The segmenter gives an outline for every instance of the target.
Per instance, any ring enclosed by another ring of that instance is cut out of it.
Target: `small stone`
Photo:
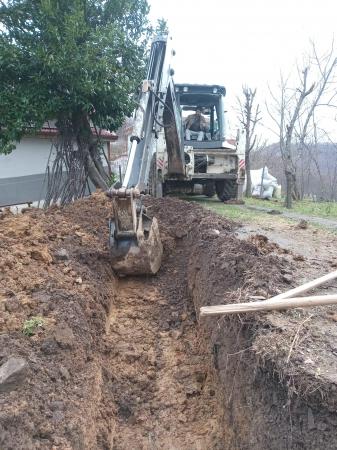
[[[58,348],[58,346],[55,340],[50,338],[48,339],[47,339],[43,342],[42,343],[40,348],[43,353],[47,355],[51,355],[57,352]]]
[[[55,411],[52,416],[52,421],[58,423],[62,421],[64,417],[64,413],[61,411]]]
[[[311,408],[308,408],[308,415],[307,413],[308,421],[308,430],[312,430],[316,428],[315,422],[314,420],[314,416],[312,411]]]
[[[269,214],[272,215],[278,215],[282,214],[282,211],[274,209],[272,209],[266,212]]]
[[[206,373],[198,371],[195,375],[196,377],[197,382],[201,383],[205,383],[204,382],[206,378]]]
[[[57,249],[54,253],[54,256],[56,260],[61,261],[68,261],[69,259],[69,254],[66,249],[62,248],[59,248],[61,249]]]
[[[46,293],[40,292],[38,292],[33,294],[33,298],[38,301],[38,302],[43,304],[48,303],[49,303],[51,299],[51,295]]]
[[[12,296],[14,297],[9,297],[6,301],[5,306],[7,311],[10,312],[14,312],[18,310],[20,306],[20,303],[16,296]]]
[[[294,261],[304,261],[305,259],[303,255],[294,255],[293,257]]]
[[[180,338],[182,334],[181,331],[177,330],[173,330],[171,331],[170,332],[170,336],[174,339],[176,340]]]
[[[175,233],[175,237],[179,239],[181,239],[186,236],[187,236],[187,231],[184,229],[180,229],[182,230],[177,230]]]
[[[58,411],[64,410],[65,406],[64,407],[64,402],[62,401],[54,401],[50,403],[50,409],[53,411],[55,411],[60,410]]]
[[[64,323],[57,326],[54,331],[54,338],[55,340],[62,349],[68,349],[73,347],[75,342],[75,338],[73,333],[72,331],[67,324]]]
[[[78,284],[82,284],[82,282],[83,282],[81,277],[79,277],[75,279],[75,282]]]
[[[44,439],[48,439],[50,436],[52,432],[52,425],[49,423],[44,423],[43,425],[42,423],[38,429],[39,435],[40,438]]]
[[[283,281],[284,281],[289,284],[293,281],[293,277],[290,275],[286,274],[282,276]]]
[[[297,225],[296,228],[301,229],[307,229],[308,227],[308,222],[306,220],[302,219]]]
[[[187,417],[183,414],[179,414],[178,417],[179,422],[184,423],[188,422],[187,421]]]
[[[70,375],[69,371],[66,367],[62,366],[61,366],[59,370],[61,377],[65,379],[65,380],[69,380],[70,379]]]
[[[8,392],[18,387],[24,380],[26,376],[28,368],[28,364],[26,360],[22,358],[10,357],[7,362],[0,367],[0,392]]]
[[[304,364],[314,364],[314,362],[311,358],[307,358],[304,362]]]
[[[47,264],[50,264],[53,260],[53,259],[48,250],[47,247],[44,247],[44,248],[32,250],[30,253],[32,259],[39,261],[41,261]]]
[[[326,431],[328,429],[328,425],[327,424],[323,422],[319,422],[317,425],[317,429],[320,431]]]

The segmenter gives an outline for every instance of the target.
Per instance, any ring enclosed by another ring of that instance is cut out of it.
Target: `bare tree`
[[[332,43],[331,49],[327,54],[320,57],[317,52],[315,44],[312,42],[312,51],[303,69],[298,69],[298,86],[294,91],[289,88],[289,79],[285,80],[282,74],[279,87],[279,92],[276,96],[270,88],[270,93],[273,101],[273,105],[266,105],[269,114],[277,128],[279,141],[286,181],[286,207],[291,209],[293,198],[297,199],[300,195],[298,189],[296,175],[296,164],[295,155],[301,156],[307,146],[306,143],[309,139],[313,140],[315,131],[314,120],[314,113],[318,107],[327,106],[332,106],[336,93],[331,90],[334,81],[334,74],[337,64],[337,60],[334,56],[334,48]],[[308,82],[309,71],[314,81]],[[293,152],[295,147],[297,147],[297,151]]]
[[[251,176],[250,172],[251,168],[250,157],[251,151],[255,148],[258,143],[257,135],[255,131],[257,123],[261,120],[261,113],[259,104],[255,105],[256,89],[252,89],[246,86],[242,86],[243,102],[238,96],[237,100],[239,105],[239,119],[245,131],[245,155],[246,177],[247,180],[246,185],[246,191],[245,193],[246,197],[251,197]]]
[[[337,93],[336,90],[335,70],[337,65],[337,59],[334,54],[334,43],[332,40],[331,48],[326,54],[319,56],[314,42],[311,43],[312,47],[312,54],[310,58],[313,68],[316,68],[316,72],[318,73],[316,85],[313,94],[305,107],[302,115],[299,119],[295,130],[296,136],[298,154],[303,158],[306,151],[310,158],[314,163],[316,170],[321,182],[321,197],[326,199],[327,195],[326,188],[317,156],[319,145],[317,133],[317,124],[315,118],[315,111],[320,107],[335,107],[334,102]]]
[[[314,89],[315,85],[307,86],[307,82],[309,67],[305,67],[299,75],[299,79],[300,85],[290,97],[287,94],[287,82],[281,74],[280,91],[280,99],[276,98],[271,92],[272,97],[276,103],[276,108],[278,115],[273,114],[267,104],[267,108],[269,114],[277,125],[279,133],[279,141],[286,181],[286,208],[292,208],[292,203],[293,195],[296,195],[296,167],[294,162],[292,145],[295,125],[299,118],[303,103],[306,97],[311,94]]]

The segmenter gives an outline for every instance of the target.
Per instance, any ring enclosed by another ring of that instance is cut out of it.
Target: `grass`
[[[328,218],[337,218],[337,202],[314,202],[309,200],[305,200],[293,202],[293,207],[291,210],[287,210],[284,206],[283,201],[277,200],[272,199],[268,201],[254,198],[245,199],[245,204],[248,206],[256,206],[263,207],[285,211],[289,211],[297,213],[319,217]]]
[[[204,207],[218,214],[230,219],[245,222],[257,221],[258,219],[262,220],[266,215],[265,213],[247,209],[242,208],[240,205],[235,205],[225,204],[219,201],[216,197],[210,198],[205,197],[201,196],[193,196],[189,197],[181,197],[189,201],[193,201],[200,204]]]
[[[22,330],[23,334],[27,336],[33,336],[38,328],[44,325],[44,321],[42,317],[41,317],[35,316],[37,317],[32,317],[32,318],[25,321],[23,325]]]
[[[252,209],[246,209],[243,205],[225,204],[219,201],[217,197],[209,198],[202,196],[190,196],[181,198],[198,203],[202,206],[220,215],[238,222],[257,224],[261,226],[267,226],[275,224],[276,222],[286,224],[298,222],[298,220],[285,217],[280,215],[272,216],[264,212]],[[257,199],[245,199],[245,205],[250,206],[255,206],[264,207],[270,209],[286,210],[281,201],[272,200],[268,201]],[[306,210],[303,203],[310,203],[308,202],[297,202],[297,209],[291,210],[300,213],[324,218],[327,217],[333,218],[337,216],[329,215],[324,215],[324,213],[320,213],[320,215],[316,209],[317,214],[312,213],[313,205],[320,205],[324,212],[324,207],[320,204],[315,203],[312,205],[308,205]],[[337,232],[317,223],[311,223],[312,227],[335,233]]]

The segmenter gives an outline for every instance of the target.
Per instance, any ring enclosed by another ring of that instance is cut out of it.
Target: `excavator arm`
[[[171,52],[169,47],[170,41],[166,36],[158,36],[152,44],[147,71],[147,78],[142,84],[138,106],[134,115],[134,124],[128,161],[122,187],[118,189],[112,188],[106,193],[112,200],[113,215],[110,221],[110,236],[109,243],[112,266],[116,272],[122,275],[139,274],[155,274],[160,268],[163,250],[159,234],[158,222],[155,217],[150,220],[141,201],[142,194],[149,193],[149,184],[150,170],[156,151],[156,141],[158,129],[164,128],[170,171],[178,176],[183,174],[183,145],[181,133],[181,118],[175,104],[175,96],[170,63]]]

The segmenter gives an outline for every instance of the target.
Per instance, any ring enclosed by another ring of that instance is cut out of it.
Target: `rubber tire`
[[[235,200],[237,199],[238,189],[238,185],[235,180],[222,180],[216,182],[216,192],[219,200],[223,202],[226,201],[231,200]]]
[[[216,191],[215,187],[215,183],[209,183],[208,185],[207,183],[204,189],[204,195],[209,198],[211,198],[215,195]]]

